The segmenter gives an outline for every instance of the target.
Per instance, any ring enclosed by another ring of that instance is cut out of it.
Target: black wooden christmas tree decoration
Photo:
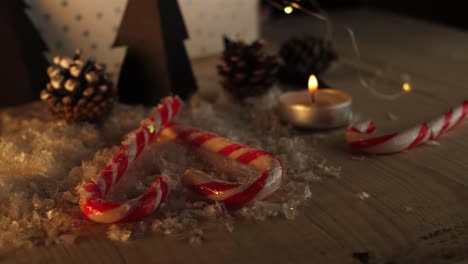
[[[127,46],[127,53],[122,67],[118,84],[118,93],[120,101],[128,103],[141,103],[154,106],[162,97],[175,93],[185,99],[189,97],[197,88],[188,56],[183,42],[188,36],[180,9],[176,0],[129,0],[114,46]]]
[[[40,91],[44,88],[47,81],[46,69],[48,64],[44,54],[47,49],[39,34],[27,16],[26,9],[29,8],[25,2],[21,0],[0,0],[0,27],[1,45],[0,82],[0,89],[2,93],[0,97],[0,106],[7,106],[26,103],[39,98]]]

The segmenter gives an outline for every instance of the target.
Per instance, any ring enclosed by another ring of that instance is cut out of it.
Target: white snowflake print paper
[[[83,58],[93,57],[107,65],[109,70],[113,75],[113,81],[117,81],[120,68],[125,56],[126,48],[122,47],[113,48],[113,44],[126,8],[127,0],[26,0],[30,7],[26,11],[40,33],[49,50],[46,56],[50,61],[54,55],[65,55],[72,56],[76,48],[81,48],[83,52]],[[194,58],[217,54],[223,50],[223,43],[222,38],[225,34],[231,38],[240,33],[248,42],[257,39],[259,35],[258,0],[178,0],[190,38],[185,42],[189,57]]]
[[[46,56],[50,61],[53,56],[60,55],[72,56],[78,47],[82,50],[83,58],[93,57],[98,61],[106,64],[114,82],[118,81],[118,75],[125,55],[126,47],[112,48],[122,18],[127,4],[127,0],[98,1],[94,0],[28,0],[27,3],[30,7],[27,11],[29,16],[39,31],[49,50]]]
[[[230,37],[234,37],[238,34],[242,35],[246,41],[252,41],[258,38],[259,34],[259,17],[258,12],[259,0],[179,0],[179,2],[189,34],[189,38],[185,43],[188,52],[191,58],[195,58],[220,53],[223,49],[223,35],[225,34]]]

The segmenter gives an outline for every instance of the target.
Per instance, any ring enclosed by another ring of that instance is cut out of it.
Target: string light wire
[[[351,66],[356,70],[360,84],[370,92],[374,96],[381,99],[390,101],[398,99],[403,95],[415,91],[411,84],[411,78],[409,74],[401,74],[400,78],[404,80],[398,84],[399,87],[398,92],[392,93],[384,93],[376,89],[376,83],[378,78],[383,78],[384,73],[381,69],[377,69],[373,66],[366,65],[363,61],[356,36],[354,30],[348,26],[339,24],[335,24],[345,29],[350,39],[353,52],[356,58],[357,62],[347,59],[341,59],[340,61]],[[278,3],[273,0],[268,0],[270,5],[281,10],[286,6],[292,7],[308,15],[316,18],[325,23],[325,31],[324,36],[325,40],[331,41],[333,38],[333,23],[326,12],[322,9],[319,3],[315,0],[308,1],[319,11],[317,12],[313,11],[305,7],[298,2],[286,0],[282,1],[283,5]],[[363,71],[369,72],[375,76],[373,79],[365,78]]]

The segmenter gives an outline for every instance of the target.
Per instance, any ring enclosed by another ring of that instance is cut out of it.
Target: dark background
[[[327,10],[331,10],[340,8],[359,7],[359,6],[379,8],[388,11],[422,19],[463,29],[468,29],[468,10],[463,7],[467,4],[463,1],[455,1],[413,0],[319,0],[322,7]],[[276,16],[281,16],[280,12],[276,11]],[[307,3],[308,0],[302,0],[301,3]]]

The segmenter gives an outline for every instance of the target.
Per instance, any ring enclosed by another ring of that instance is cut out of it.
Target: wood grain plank
[[[295,220],[248,221],[237,223],[233,233],[214,228],[200,247],[191,246],[186,242],[164,237],[148,237],[122,243],[91,239],[74,246],[62,246],[15,252],[0,259],[6,263],[27,263],[32,258],[39,263],[134,263],[144,261],[148,263],[284,263],[361,263],[352,254],[358,252],[369,253],[371,263],[453,263],[467,257],[468,231],[468,174],[468,123],[442,137],[440,146],[421,146],[407,153],[389,156],[366,156],[363,160],[352,158],[361,154],[350,153],[345,144],[343,130],[327,134],[301,133],[309,146],[317,148],[331,165],[341,166],[341,178],[327,177],[311,185],[312,198],[301,209]],[[465,70],[468,66],[468,53],[463,52],[468,43],[468,33],[368,9],[358,9],[331,14],[337,22],[348,24],[356,29],[366,61],[379,65],[393,63],[397,71],[411,73],[416,89],[424,92],[414,92],[391,102],[372,97],[359,83],[353,69],[339,61],[326,76],[326,81],[353,94],[355,111],[376,120],[384,131],[397,130],[432,118],[468,96]],[[319,32],[320,26],[315,22],[295,16],[283,21],[273,21],[264,27],[263,34],[271,41],[273,50],[292,33]],[[201,89],[199,95],[212,100],[216,99],[221,89],[217,83],[215,66],[219,58],[210,58],[195,61],[195,70]],[[344,32],[335,34],[337,46],[343,56],[352,57]],[[388,81],[381,83],[381,90],[391,91],[398,76],[390,76]],[[399,116],[398,122],[387,120],[389,111]],[[359,199],[358,194],[364,192],[371,196],[366,199]]]
[[[113,264],[126,263],[114,245],[109,240],[97,239],[87,239],[84,241],[80,241],[75,245],[61,245],[49,247],[44,247],[28,250],[20,250],[0,257],[0,263],[66,263],[75,264],[92,263]]]

